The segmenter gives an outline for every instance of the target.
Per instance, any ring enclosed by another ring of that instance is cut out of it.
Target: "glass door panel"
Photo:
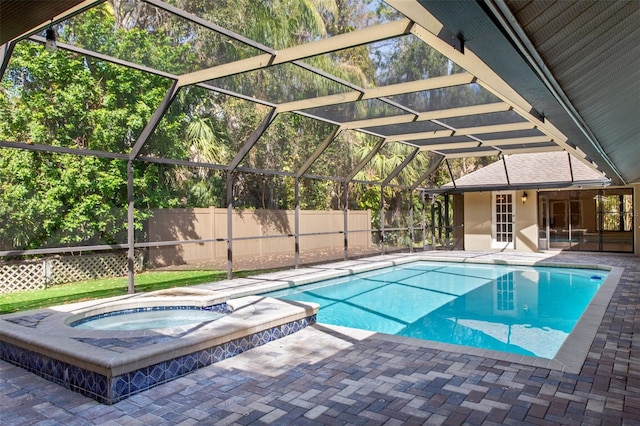
[[[561,192],[555,192],[551,193],[548,193],[549,211],[549,247],[553,249],[570,249],[569,230],[569,217],[568,213],[569,207],[568,194]]]
[[[540,193],[538,199],[539,232],[538,241],[538,246],[540,250],[545,250],[549,249],[549,201],[548,194],[544,193]]]
[[[634,243],[633,236],[634,223],[632,190],[627,188],[547,192],[539,194],[539,223],[540,235],[539,245],[540,249],[544,249],[544,238],[546,235],[549,248],[554,249],[577,251],[633,252]]]
[[[600,246],[600,251],[623,252],[633,252],[633,201],[631,189],[620,188],[620,189],[601,190],[602,194],[598,198],[598,215],[601,239]]]

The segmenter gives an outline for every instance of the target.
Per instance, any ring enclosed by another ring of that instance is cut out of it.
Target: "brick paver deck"
[[[0,425],[169,424],[237,424],[330,425],[347,424],[398,425],[402,424],[495,425],[510,424],[627,425],[640,424],[640,258],[628,256],[562,254],[552,258],[561,262],[608,264],[625,268],[621,281],[613,296],[581,372],[573,374],[499,360],[431,349],[411,339],[393,338],[320,324],[198,371],[185,377],[149,390],[111,406],[103,405],[0,360]]]

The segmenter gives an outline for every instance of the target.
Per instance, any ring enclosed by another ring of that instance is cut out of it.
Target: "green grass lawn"
[[[128,294],[128,277],[120,277],[78,282],[53,286],[47,289],[18,292],[0,295],[0,314],[41,308],[75,302],[109,297]],[[147,272],[136,275],[135,280],[135,289],[136,293],[207,283],[226,279],[226,271],[167,271],[165,272]],[[249,272],[234,272],[235,277],[247,276]],[[251,271],[253,275],[257,271]]]

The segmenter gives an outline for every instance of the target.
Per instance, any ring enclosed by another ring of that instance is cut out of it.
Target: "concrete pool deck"
[[[613,291],[579,372],[569,372],[543,366],[530,365],[519,360],[443,349],[424,342],[344,328],[316,324],[289,336],[204,368],[184,377],[134,396],[110,406],[106,406],[49,382],[4,361],[0,361],[0,421],[4,424],[206,424],[423,424],[640,424],[640,337],[635,333],[640,327],[638,292],[640,284],[640,259],[630,256],[597,254],[498,254],[459,252],[427,253],[432,258],[451,257],[497,261],[546,262],[565,264],[598,264],[621,268],[620,283]],[[260,282],[282,281],[305,273],[326,274],[326,266],[314,266],[312,271],[296,270],[236,281],[234,290],[248,291]],[[373,259],[341,262],[341,268],[355,268]]]

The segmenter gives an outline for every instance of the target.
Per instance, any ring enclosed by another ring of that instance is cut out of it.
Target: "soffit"
[[[572,2],[561,0],[486,0],[482,2],[446,2],[421,0],[421,4],[454,33],[462,33],[467,46],[562,132],[575,145],[616,183],[640,181],[640,154],[637,147],[640,136],[640,116],[637,111],[637,102],[640,92],[640,1],[618,1],[614,2],[591,0]],[[545,83],[541,75],[547,70],[557,82],[561,93],[578,115],[572,116]],[[540,56],[542,72],[533,65],[529,57]],[[526,43],[532,47],[527,52]]]
[[[640,160],[637,147],[640,140],[640,115],[637,104],[640,93],[640,1],[587,1],[573,2],[544,0],[532,2],[506,0],[507,5],[555,78],[593,132],[607,154],[621,171],[630,183],[640,180]]]
[[[33,29],[43,25],[50,21],[58,15],[80,4],[84,0],[59,0],[51,1],[39,0],[31,1],[19,0],[2,0],[0,3],[0,45],[5,43]]]

